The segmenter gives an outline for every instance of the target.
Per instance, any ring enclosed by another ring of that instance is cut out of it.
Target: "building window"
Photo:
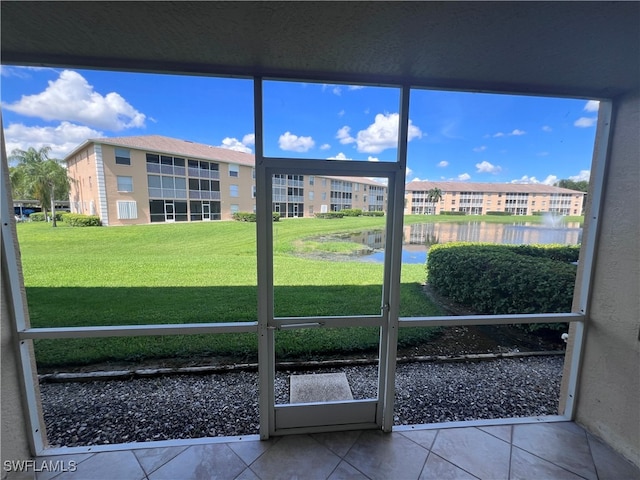
[[[88,177],[89,183],[89,189],[92,190],[92,177],[90,176]]]
[[[309,179],[309,184],[310,186],[314,186],[315,181],[315,177],[314,176],[310,176]]]
[[[309,200],[312,201],[314,200],[314,192],[312,191],[307,192],[309,193]]]
[[[117,176],[117,190],[120,192],[133,192],[133,181],[131,176]]]
[[[239,177],[239,166],[235,164],[229,164],[229,176],[232,177]]]
[[[230,206],[230,210],[232,214],[237,213],[239,210],[239,205],[237,204],[231,204]]]
[[[256,198],[256,187],[254,184],[252,187],[252,198]]]
[[[239,197],[239,190],[238,185],[230,185],[230,196],[233,197]]]
[[[130,150],[126,149],[119,148],[115,148],[115,163],[121,165],[131,165],[130,152]]]
[[[137,201],[117,201],[117,219],[138,219],[137,212]]]
[[[252,179],[254,179],[255,181],[256,176],[256,172],[255,168],[252,168]]]
[[[323,201],[326,200],[326,192],[322,192],[322,199]]]

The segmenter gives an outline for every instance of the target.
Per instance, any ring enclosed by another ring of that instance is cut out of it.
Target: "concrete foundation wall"
[[[582,368],[577,398],[576,421],[635,463],[640,466],[640,298],[640,137],[640,91],[614,101],[613,130],[601,221],[600,239],[597,251],[589,316]]]

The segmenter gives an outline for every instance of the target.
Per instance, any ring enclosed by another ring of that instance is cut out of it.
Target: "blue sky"
[[[254,153],[253,86],[250,80],[242,79],[160,75],[80,70],[2,66],[0,92],[7,149],[50,146],[53,158],[61,158],[88,138],[157,134]],[[582,99],[567,99],[424,90],[411,90],[407,180],[449,180],[487,182],[552,183],[560,179],[588,180],[593,148],[598,102]],[[400,93],[397,88],[267,81],[264,86],[265,154],[269,156],[369,161],[395,161]]]

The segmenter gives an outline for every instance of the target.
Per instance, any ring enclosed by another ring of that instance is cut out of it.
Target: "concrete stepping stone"
[[[328,373],[324,374],[316,374],[294,375],[290,375],[290,403],[305,403],[353,400],[353,396],[345,373]]]

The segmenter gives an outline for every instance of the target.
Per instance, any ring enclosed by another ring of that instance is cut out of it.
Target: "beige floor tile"
[[[133,452],[147,475],[153,472],[174,458],[189,447],[183,446],[179,447],[155,448],[134,450]]]
[[[259,478],[250,468],[247,468],[237,476],[235,480],[260,480],[260,476]]]
[[[512,425],[503,425],[501,426],[490,426],[478,427],[479,429],[496,437],[508,443],[511,443],[512,437]]]
[[[512,451],[510,480],[538,480],[542,479],[565,480],[580,480],[583,478],[568,471],[554,464],[533,455],[517,447],[513,447]]]
[[[96,453],[90,458],[78,464],[76,471],[62,474],[54,478],[57,480],[111,480],[115,479],[140,480],[146,478],[145,474],[137,459],[131,450],[126,451],[108,452]]]
[[[384,433],[377,431],[364,431],[344,459],[371,479],[417,479],[421,472],[428,454],[428,450],[418,445],[399,433]]]
[[[437,434],[439,430],[414,430],[410,431],[404,431],[399,433],[423,447],[430,450],[433,444]]]
[[[325,480],[334,470],[340,462],[340,458],[314,439],[307,435],[292,435],[283,438],[254,462],[251,466],[252,471],[264,480],[276,479],[280,480],[293,479],[320,479]]]
[[[536,424],[514,425],[513,430],[513,445],[590,480],[596,480],[597,476],[585,433],[576,433],[563,426],[552,423],[543,424]]]
[[[424,468],[418,480],[476,480],[476,477],[463,470],[433,453],[431,453],[428,458]]]
[[[591,450],[599,480],[640,480],[640,470],[610,447],[588,433],[587,435],[588,440]]]
[[[362,431],[346,431],[344,432],[337,432],[314,434],[311,435],[313,438],[325,446],[334,453],[340,457],[344,457],[362,433]]]
[[[151,480],[202,480],[207,479],[232,480],[245,470],[247,465],[225,444],[192,445],[147,477]]]
[[[432,448],[432,452],[468,472],[480,478],[494,480],[507,479],[509,472],[510,448],[509,444],[487,433],[472,427],[464,428],[444,429],[439,432]]]
[[[275,445],[280,438],[274,438],[263,441],[258,440],[254,441],[232,442],[227,444],[247,465],[250,465],[263,454],[274,445]]]
[[[334,471],[328,478],[327,480],[368,480],[368,477],[363,474],[356,469],[348,463],[346,461],[342,461]]]

